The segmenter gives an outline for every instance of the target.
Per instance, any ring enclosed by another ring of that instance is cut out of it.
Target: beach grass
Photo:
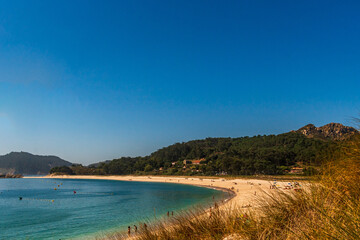
[[[212,208],[211,214],[208,209],[196,208],[179,213],[174,217],[164,218],[154,223],[148,222],[145,228],[143,224],[139,225],[139,229],[137,234],[131,233],[130,237],[136,239],[142,240],[143,239],[190,239],[188,240],[197,239],[222,239],[222,236],[236,232],[243,228],[250,229],[252,224],[250,221],[251,218],[250,213],[246,213],[243,209],[229,205],[219,208]],[[128,239],[129,235],[126,233],[119,233],[108,235],[103,239]]]

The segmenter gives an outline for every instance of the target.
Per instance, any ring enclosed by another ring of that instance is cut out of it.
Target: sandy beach
[[[260,195],[270,190],[271,182],[266,180],[248,179],[229,179],[218,177],[201,177],[167,176],[106,176],[84,175],[46,175],[48,176],[36,177],[30,177],[33,178],[47,178],[70,179],[89,179],[112,180],[127,181],[150,182],[155,182],[172,183],[193,185],[214,188],[230,192],[229,198],[225,200],[222,206],[229,205],[234,205],[242,207],[254,207],[256,201],[253,201]]]

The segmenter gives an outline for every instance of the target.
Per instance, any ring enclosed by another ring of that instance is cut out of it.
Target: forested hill
[[[202,140],[191,141],[184,143],[177,143],[159,150],[153,153],[148,157],[137,163],[134,167],[138,170],[138,166],[144,167],[145,162],[156,168],[161,167],[169,168],[169,163],[178,162],[187,159],[189,160],[200,159],[207,164],[199,167],[201,171],[211,174],[223,172],[230,174],[277,174],[282,173],[287,170],[292,166],[315,166],[321,163],[327,155],[326,154],[336,147],[341,142],[335,140],[343,140],[348,139],[359,133],[356,129],[339,124],[331,123],[317,129],[314,125],[308,125],[296,131],[277,135],[231,138],[209,138]],[[305,130],[307,126],[311,126],[312,134]]]
[[[335,123],[331,123],[321,127],[316,127],[310,124],[296,131],[278,135],[232,138],[209,138],[174,144],[156,151],[149,156],[141,157],[124,157],[84,167],[77,165],[70,168],[55,168],[51,172],[63,172],[79,174],[142,174],[201,175],[227,174],[234,175],[267,174],[282,174],[291,171],[291,167],[300,167],[306,171],[319,164],[326,157],[326,153],[330,152],[342,141],[350,138],[359,133],[356,129]],[[54,156],[39,156],[24,152],[13,152],[0,157],[0,173],[25,174],[48,174],[51,168],[63,166],[70,167],[71,163]]]
[[[148,157],[134,161],[133,169],[128,168],[128,171],[141,170],[148,170],[152,168],[159,169],[163,167],[163,171],[170,168],[171,174],[180,174],[187,171],[201,173],[208,175],[221,174],[241,175],[262,174],[281,174],[288,170],[293,166],[299,165],[304,166],[315,165],[321,162],[323,156],[327,149],[334,143],[331,141],[325,141],[306,137],[301,134],[292,132],[286,134],[263,136],[232,138],[209,138],[202,140],[197,140],[184,143],[177,143],[168,147],[159,150],[153,153]],[[188,169],[171,168],[174,162],[179,166],[183,167],[183,160],[201,160],[200,164]],[[114,166],[126,161],[125,159],[121,159],[110,162],[108,170],[111,172]]]
[[[2,156],[0,156],[0,173],[22,174],[25,175],[48,174],[51,168],[58,166],[71,166],[71,163],[60,158],[55,156],[43,156],[35,155],[25,152],[12,152]]]
[[[308,125],[296,131],[277,135],[231,138],[209,138],[180,143],[176,143],[172,145],[158,150],[146,157],[124,157],[101,163],[93,164],[88,167],[77,166],[70,169],[53,169],[52,172],[64,172],[78,174],[158,174],[181,175],[217,175],[221,174],[236,175],[269,174],[280,174],[291,172],[294,166],[308,174],[325,159],[327,154],[336,148],[341,142],[340,140],[347,139],[358,133],[356,129],[351,129],[340,124],[328,124],[323,127],[317,128],[312,125]],[[341,138],[337,138],[337,134],[341,134]]]

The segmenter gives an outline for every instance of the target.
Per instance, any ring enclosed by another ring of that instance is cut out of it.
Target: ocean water
[[[208,206],[212,201],[213,195],[217,200],[225,196],[223,192],[207,188],[186,185],[167,183],[150,183],[146,182],[101,180],[41,179],[0,179],[0,239],[93,239],[97,236],[101,236],[116,229],[125,230],[127,226],[147,220],[154,220],[165,216],[168,211],[174,211],[174,215],[181,210],[198,204]]]

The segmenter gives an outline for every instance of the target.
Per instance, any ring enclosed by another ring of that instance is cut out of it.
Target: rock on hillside
[[[351,127],[345,126],[339,123],[330,123],[321,127],[316,127],[312,124],[309,124],[303,127],[296,131],[297,132],[302,134],[310,138],[319,138],[323,139],[340,140],[344,140],[349,138],[355,134],[359,133],[355,128]]]

